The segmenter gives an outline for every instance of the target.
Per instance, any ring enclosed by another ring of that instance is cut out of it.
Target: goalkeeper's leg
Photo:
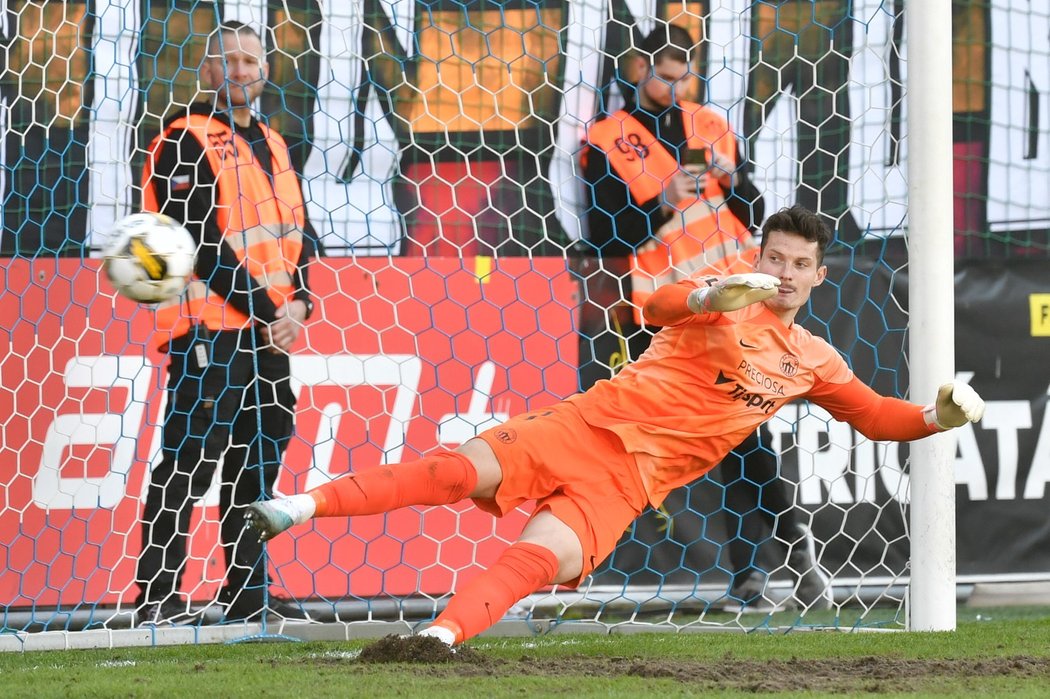
[[[456,594],[431,626],[419,634],[438,638],[450,646],[462,642],[482,632],[500,620],[513,604],[532,593],[552,583],[576,580],[582,572],[583,549],[575,531],[556,517],[550,510],[541,510],[529,522],[518,541],[505,551],[492,567],[478,575]]]
[[[467,497],[493,497],[501,479],[501,469],[490,447],[481,440],[472,440],[453,452],[443,452],[414,461],[364,470],[338,479],[302,494],[250,504],[245,516],[248,524],[259,532],[261,540],[267,540],[295,525],[316,517],[349,516],[376,514],[414,505],[438,505],[455,503]]]

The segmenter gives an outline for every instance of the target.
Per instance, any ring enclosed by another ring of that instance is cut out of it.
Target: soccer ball
[[[189,232],[175,220],[163,214],[148,212],[141,212],[126,216],[116,223],[104,251],[103,268],[110,282],[119,293],[132,300],[143,303],[158,303],[174,297],[183,291],[193,271],[196,248],[195,242]]]

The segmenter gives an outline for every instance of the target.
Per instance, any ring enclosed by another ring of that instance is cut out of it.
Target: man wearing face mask
[[[152,472],[143,515],[142,548],[135,578],[141,590],[136,605],[136,625],[155,625],[193,622],[188,600],[193,591],[180,591],[187,558],[187,540],[193,506],[205,495],[221,460],[220,529],[227,570],[226,583],[220,595],[226,620],[259,619],[266,611],[290,618],[306,618],[299,608],[268,595],[269,581],[261,544],[243,531],[243,509],[263,496],[271,497],[280,462],[292,435],[295,399],[290,387],[290,352],[312,310],[305,265],[317,248],[306,214],[301,188],[284,140],[252,116],[252,105],[262,92],[269,71],[261,36],[247,25],[231,22],[222,25],[210,36],[199,78],[214,99],[195,103],[165,123],[162,133],[150,144],[143,174],[143,209],[164,213],[183,223],[199,243],[194,278],[183,295],[156,308],[157,345],[170,356],[161,461]]]

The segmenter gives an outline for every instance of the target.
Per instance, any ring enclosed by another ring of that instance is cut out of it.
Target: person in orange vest
[[[602,258],[634,258],[629,283],[622,296],[638,310],[657,285],[677,280],[743,247],[756,247],[748,229],[763,218],[763,200],[741,167],[736,139],[722,111],[680,98],[695,77],[690,68],[692,52],[700,50],[687,30],[675,24],[659,24],[640,44],[629,66],[638,79],[633,95],[627,90],[625,107],[596,121],[589,129],[581,160],[590,201],[587,245]]]
[[[675,24],[660,23],[637,47],[623,65],[625,108],[602,117],[590,127],[580,156],[586,197],[591,201],[587,213],[588,235],[575,247],[585,300],[581,320],[581,388],[585,388],[646,350],[652,333],[642,327],[637,313],[647,296],[660,283],[669,282],[710,262],[718,249],[723,256],[740,245],[754,245],[748,229],[763,218],[763,198],[740,166],[737,142],[722,112],[682,99],[681,94],[696,77],[690,72],[691,56],[700,49],[687,30]]]
[[[182,295],[156,307],[156,345],[169,354],[166,412],[162,432],[162,460],[151,473],[142,520],[142,548],[137,565],[136,625],[156,625],[199,621],[180,587],[187,560],[187,539],[192,506],[204,496],[221,461],[220,532],[227,568],[226,582],[218,598],[226,620],[258,619],[268,609],[285,617],[305,618],[301,608],[268,595],[269,580],[261,544],[243,532],[243,509],[271,493],[282,457],[292,435],[295,400],[290,383],[290,352],[313,308],[307,284],[307,262],[319,248],[306,214],[301,187],[283,138],[253,117],[250,107],[262,91],[269,71],[259,33],[239,22],[222,23],[209,38],[200,74],[201,84],[213,93],[213,103],[197,102],[170,119],[149,146],[142,178],[142,205],[145,210],[162,212],[183,223],[199,243],[194,278]]]

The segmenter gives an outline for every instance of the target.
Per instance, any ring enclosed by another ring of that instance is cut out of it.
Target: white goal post
[[[952,171],[952,55],[951,30],[944,18],[951,17],[951,0],[906,3],[906,15],[909,34],[922,40],[908,42],[908,79],[907,90],[909,166],[909,351],[912,400],[933,402],[937,386],[955,377],[955,317],[952,179],[945,174]],[[957,436],[948,432],[912,445],[910,533],[911,552],[907,626],[909,630],[928,631],[954,630],[956,625],[956,519],[954,466]]]

